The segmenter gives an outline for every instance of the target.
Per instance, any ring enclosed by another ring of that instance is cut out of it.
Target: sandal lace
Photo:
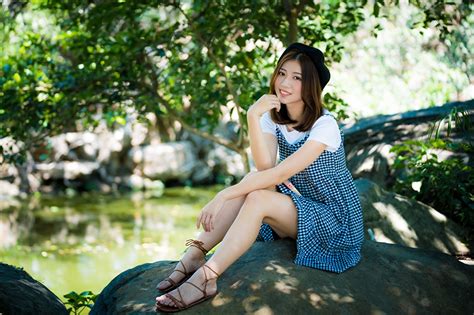
[[[214,270],[206,264],[202,266],[202,267],[205,279],[203,283],[204,284],[204,288],[201,288],[196,285],[195,284],[188,281],[184,282],[183,285],[186,284],[190,285],[194,287],[202,293],[204,298],[208,297],[207,289],[208,283],[209,281],[217,279],[220,275]],[[216,276],[211,278],[209,278],[206,272],[206,268],[207,268],[213,272]],[[183,302],[183,298],[180,291],[180,289],[178,286],[177,291],[181,300],[179,301],[181,304],[186,306]],[[181,306],[176,303],[175,303],[177,307]],[[173,302],[177,298],[172,298]],[[169,297],[173,297],[170,294]]]
[[[196,240],[192,239],[188,239],[185,244],[187,247],[191,246],[195,247],[199,249],[203,252],[204,256],[208,253],[208,249],[207,251],[203,246],[204,243],[201,241]]]

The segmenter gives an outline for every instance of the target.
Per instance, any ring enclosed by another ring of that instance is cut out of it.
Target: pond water
[[[97,294],[116,276],[123,271],[141,264],[161,260],[177,260],[185,248],[185,240],[196,236],[199,232],[195,227],[195,218],[202,206],[206,204],[221,187],[214,186],[199,188],[166,188],[162,197],[148,197],[141,192],[123,196],[95,195],[91,194],[72,197],[60,197],[34,196],[23,201],[9,200],[0,200],[0,262],[22,267],[33,277],[45,285],[59,297],[64,300],[63,295],[73,291],[80,292],[90,290]]]

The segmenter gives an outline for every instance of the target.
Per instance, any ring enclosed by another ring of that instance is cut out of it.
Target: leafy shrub
[[[458,143],[445,139],[440,139],[441,127],[447,125],[447,136],[455,127],[462,130],[471,129],[470,125],[466,123],[466,119],[458,119],[466,116],[453,111],[446,117],[437,122],[431,134],[436,136],[427,140],[409,140],[395,146],[390,150],[397,155],[393,168],[399,171],[393,188],[396,192],[420,201],[431,206],[470,230],[474,227],[474,176],[473,167],[467,164],[460,158],[454,155],[445,160],[440,160],[435,152],[439,150],[446,150],[455,153],[474,153],[474,146],[470,143]]]
[[[91,309],[94,304],[97,297],[98,296],[90,291],[85,291],[79,294],[73,291],[63,296],[68,300],[64,303],[67,307],[69,314],[75,314],[73,315],[81,314],[83,310],[87,308]]]

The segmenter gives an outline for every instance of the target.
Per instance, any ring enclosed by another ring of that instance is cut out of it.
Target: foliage
[[[464,131],[462,132],[468,131],[473,129],[473,126],[471,122],[470,116],[468,111],[458,110],[458,108],[454,107],[449,114],[435,122],[428,138],[440,139],[445,132],[446,138],[450,136],[453,130]],[[474,144],[469,143],[466,149],[470,146],[472,148]]]
[[[474,43],[474,15],[472,11],[474,4],[459,4],[459,9],[453,9],[454,4],[445,4],[437,6],[437,11],[445,8],[452,19],[441,23],[449,23],[449,33],[445,34],[435,27],[438,23],[433,21],[426,25],[418,23],[424,16],[423,11],[412,5],[412,1],[395,6],[384,6],[381,10],[379,19],[367,18],[355,33],[344,39],[344,56],[335,69],[333,84],[340,89],[338,95],[350,104],[350,110],[364,116],[380,114],[392,114],[444,104],[448,102],[467,100],[474,97],[471,78],[474,70],[471,49]],[[375,29],[372,35],[370,29]]]
[[[101,86],[105,91],[99,95],[90,94],[86,87],[93,83],[93,76],[86,71],[80,71],[84,66],[76,63],[68,55],[69,47],[77,44],[79,35],[69,32],[64,32],[47,36],[38,32],[29,25],[20,25],[18,29],[11,30],[5,37],[14,37],[13,44],[10,50],[6,49],[0,58],[0,139],[7,137],[23,142],[18,145],[20,153],[41,142],[46,135],[52,135],[62,132],[74,130],[76,121],[82,119],[85,124],[93,124],[98,123],[92,115],[97,113],[97,105],[104,104],[100,107],[104,113],[104,118],[111,124],[116,121],[115,109],[116,105],[112,101],[114,96],[109,87]],[[8,147],[0,147],[1,155],[8,161],[21,164],[23,155],[14,154],[18,151]],[[3,10],[2,15],[8,17],[8,13]],[[102,75],[109,75],[106,71],[102,71]],[[10,22],[14,19],[10,16]],[[109,98],[105,99],[108,94]]]
[[[474,5],[472,2],[470,4],[464,3],[463,4],[469,12],[465,18],[459,19],[459,27],[454,28],[453,31],[442,35],[443,41],[436,46],[442,46],[446,51],[444,57],[446,61],[460,69],[466,75],[469,82],[472,82],[474,73],[474,59],[472,56],[472,47],[474,47],[474,15],[472,12]],[[435,48],[440,49],[440,47]]]
[[[41,140],[44,136],[74,128],[78,125],[92,126],[100,119],[105,119],[112,126],[126,123],[127,110],[131,108],[141,114],[154,113],[160,125],[166,125],[166,120],[179,121],[183,128],[223,145],[246,156],[246,109],[262,94],[268,91],[269,77],[279,52],[287,43],[298,40],[324,49],[328,64],[341,60],[345,36],[354,32],[372,10],[377,17],[384,3],[377,1],[373,5],[364,0],[350,1],[325,1],[315,4],[304,1],[251,0],[235,1],[181,1],[165,0],[153,3],[141,1],[68,1],[38,0],[20,8],[4,6],[0,9],[4,27],[0,33],[3,47],[10,47],[2,56],[0,78],[0,137],[10,136],[17,141],[23,141],[26,148]],[[238,142],[213,136],[212,131],[228,112],[238,124]],[[325,101],[328,107],[346,118],[344,101],[335,95],[325,95]],[[40,14],[53,26],[54,32],[48,32],[23,16]],[[445,6],[437,6],[433,14],[425,15],[428,19],[440,19],[440,25],[445,25]],[[428,2],[416,2],[422,10],[433,9]]]
[[[0,96],[2,100],[2,106],[0,110],[0,122],[2,126],[0,130],[0,138],[11,136],[16,139],[28,140],[51,130],[51,128],[65,130],[77,115],[69,115],[77,109],[72,101],[64,97],[66,92],[75,84],[74,77],[70,75],[71,70],[68,64],[57,60],[57,53],[58,47],[33,32],[22,34],[21,42],[17,54],[2,58],[2,67],[0,71]],[[19,128],[19,121],[22,128]]]
[[[441,139],[439,131],[441,125],[448,125],[447,134],[448,136],[452,129],[451,125],[452,121],[457,121],[456,127],[462,130],[472,129],[466,119],[460,119],[461,115],[455,111],[442,119],[434,126],[436,131],[432,132],[434,136],[427,140],[409,140],[392,147],[391,151],[397,155],[393,168],[397,170],[403,170],[395,181],[394,189],[399,193],[414,198],[433,207],[457,222],[471,230],[474,226],[474,169],[455,154],[460,153],[474,153],[474,147],[472,143],[457,143],[447,139]],[[449,151],[454,155],[442,161],[435,152],[440,150]]]
[[[337,96],[332,94],[333,93],[326,93],[323,98],[323,104],[324,102],[326,108],[331,112],[335,114],[338,120],[343,120],[349,118],[349,117],[346,112],[348,105],[345,101]]]
[[[68,307],[67,309],[69,313],[75,315],[80,314],[87,308],[92,309],[93,306],[97,297],[98,296],[90,291],[85,291],[79,294],[73,291],[63,296],[68,300],[64,303]]]

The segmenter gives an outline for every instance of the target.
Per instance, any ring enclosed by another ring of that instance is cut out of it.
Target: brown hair
[[[296,50],[291,50],[281,57],[271,78],[270,85],[270,94],[276,94],[275,89],[275,82],[282,66],[287,60],[296,60],[300,63],[302,70],[302,88],[301,93],[304,104],[303,115],[303,120],[293,129],[303,132],[310,130],[317,119],[322,116],[323,108],[323,104],[321,98],[322,91],[317,69],[311,59],[306,55]],[[274,122],[278,124],[285,124],[296,123],[296,121],[291,119],[288,114],[286,104],[282,104],[279,112],[274,109],[271,110],[271,117]]]

